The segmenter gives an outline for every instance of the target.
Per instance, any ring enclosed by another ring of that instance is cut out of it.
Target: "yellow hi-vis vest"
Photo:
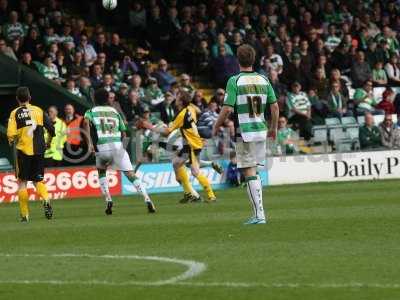
[[[55,130],[55,135],[53,138],[49,149],[46,150],[45,155],[44,153],[45,158],[50,158],[57,161],[61,161],[63,158],[63,150],[67,137],[67,127],[64,121],[58,118],[57,117],[54,124]],[[48,136],[47,130],[45,133],[45,138],[47,142]]]

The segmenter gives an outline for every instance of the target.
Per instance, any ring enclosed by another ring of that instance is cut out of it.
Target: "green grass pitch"
[[[265,190],[264,201],[271,221],[266,225],[242,226],[250,212],[245,189],[234,189],[218,192],[219,203],[178,205],[179,194],[153,195],[158,211],[156,215],[148,215],[144,205],[138,197],[115,198],[115,207],[113,216],[105,216],[103,199],[87,199],[54,201],[55,219],[50,221],[44,219],[39,203],[31,203],[31,222],[25,225],[18,222],[16,204],[0,204],[0,299],[243,299],[400,299],[400,180],[318,184],[272,187]],[[195,272],[186,274],[188,267],[166,258],[198,262]],[[161,257],[159,261],[144,259],[143,255]]]

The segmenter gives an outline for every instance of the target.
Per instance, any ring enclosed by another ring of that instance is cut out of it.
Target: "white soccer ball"
[[[117,4],[117,0],[102,0],[103,7],[107,10],[112,10],[116,8]]]

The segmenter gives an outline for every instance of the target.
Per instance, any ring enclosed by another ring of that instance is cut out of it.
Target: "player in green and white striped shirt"
[[[279,114],[279,109],[274,91],[268,79],[252,70],[255,59],[255,50],[249,45],[246,44],[239,47],[237,51],[237,55],[240,67],[240,74],[233,76],[228,80],[226,91],[226,96],[223,108],[213,128],[213,135],[216,136],[220,128],[228,116],[234,112],[236,135],[236,152],[238,165],[246,179],[248,195],[254,211],[254,215],[244,224],[265,224],[266,222],[263,206],[262,193],[262,185],[260,177],[257,174],[257,166],[265,163],[266,155],[267,123],[265,119],[265,114],[268,103],[271,109],[271,127],[269,130],[269,136],[275,140],[277,129],[277,125]]]
[[[86,137],[90,150],[95,153],[96,159],[96,165],[99,175],[99,181],[101,190],[107,202],[106,213],[108,215],[112,214],[112,208],[113,204],[108,185],[108,181],[106,175],[107,168],[110,166],[115,170],[123,171],[126,176],[140,194],[143,196],[149,212],[154,214],[155,208],[145,188],[135,174],[128,154],[124,148],[121,140],[126,136],[126,127],[121,116],[116,109],[106,104],[110,93],[103,89],[96,91],[95,97],[96,105],[85,113],[84,127],[86,131]]]

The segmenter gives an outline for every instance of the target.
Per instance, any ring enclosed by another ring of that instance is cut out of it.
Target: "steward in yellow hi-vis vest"
[[[15,171],[19,182],[19,188],[18,195],[22,220],[26,223],[29,219],[27,181],[31,181],[35,184],[38,195],[44,200],[44,205],[45,215],[49,220],[52,216],[52,211],[46,186],[43,182],[44,174],[44,155],[47,145],[51,144],[51,140],[55,133],[54,126],[42,109],[29,103],[31,99],[30,93],[28,87],[19,87],[16,92],[16,96],[19,106],[11,112],[8,123],[7,133],[8,139],[10,144],[16,143]],[[49,140],[45,142],[44,131],[45,127],[49,134]]]

